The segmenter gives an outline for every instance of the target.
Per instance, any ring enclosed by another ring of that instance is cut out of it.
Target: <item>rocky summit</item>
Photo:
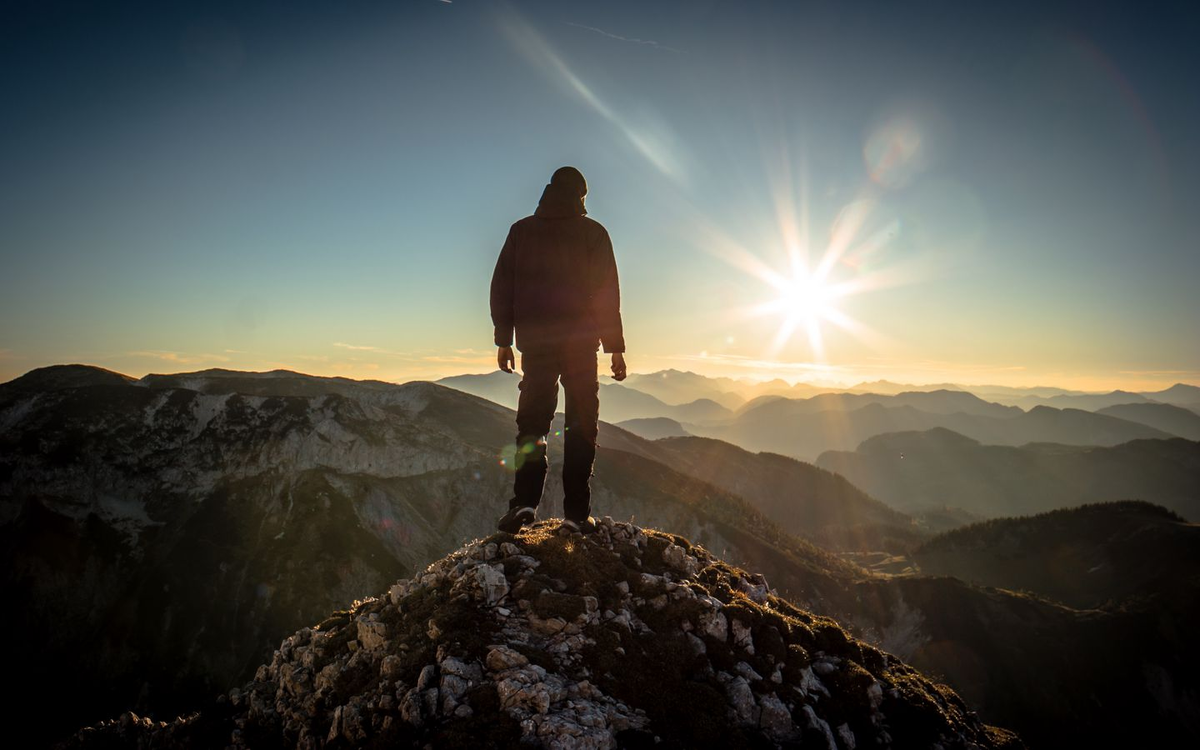
[[[955,693],[889,655],[852,637],[834,621],[807,613],[775,595],[763,577],[732,567],[684,538],[604,518],[594,535],[569,534],[554,522],[540,522],[515,535],[499,534],[468,544],[377,598],[368,598],[286,638],[249,683],[187,717],[160,723],[131,714],[79,731],[67,747],[534,747],[560,748],[681,747],[954,748],[1023,747],[1013,733],[983,724]]]

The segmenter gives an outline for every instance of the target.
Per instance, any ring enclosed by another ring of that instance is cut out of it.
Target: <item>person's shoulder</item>
[[[511,229],[515,230],[529,225],[537,221],[539,219],[534,215],[529,215],[518,220],[511,225]]]
[[[585,224],[590,232],[598,236],[608,237],[608,230],[598,221],[588,216],[581,216],[580,218]]]

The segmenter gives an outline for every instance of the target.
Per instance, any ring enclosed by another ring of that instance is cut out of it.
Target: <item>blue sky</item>
[[[683,3],[431,2],[396,3],[15,3],[2,10],[0,164],[0,379],[55,362],[86,361],[136,375],[207,367],[274,368],[399,380],[491,369],[486,285],[509,223],[532,211],[548,174],[563,163],[578,166],[590,180],[589,210],[612,234],[620,267],[631,367],[845,382],[868,379],[1144,387],[1200,379],[1196,174],[1200,174],[1197,13],[1184,4],[1043,4],[687,2]],[[761,276],[792,277],[793,255],[814,269],[832,245],[827,287],[855,290],[821,307],[769,303],[784,294]]]

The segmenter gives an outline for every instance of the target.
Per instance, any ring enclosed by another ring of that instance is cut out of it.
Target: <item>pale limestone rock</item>
[[[490,606],[497,604],[509,591],[509,583],[502,570],[490,565],[479,565],[475,570],[475,579],[482,593],[484,602]]]
[[[514,650],[507,646],[499,645],[491,648],[486,658],[486,662],[488,669],[495,671],[501,671],[513,668],[524,666],[529,663],[527,657]]]
[[[699,621],[698,626],[701,633],[720,641],[727,640],[728,628],[727,620],[724,614],[720,612],[711,611],[702,613],[699,617]]]
[[[372,614],[366,617],[360,617],[356,620],[358,640],[362,647],[369,651],[382,648],[387,642],[387,631],[386,624],[378,621],[376,615]]]

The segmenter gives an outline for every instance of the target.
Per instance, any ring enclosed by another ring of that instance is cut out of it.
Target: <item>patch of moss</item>
[[[570,622],[586,612],[586,605],[583,597],[571,594],[562,594],[550,591],[542,591],[533,602],[534,611],[542,618],[551,618],[558,617]]]

